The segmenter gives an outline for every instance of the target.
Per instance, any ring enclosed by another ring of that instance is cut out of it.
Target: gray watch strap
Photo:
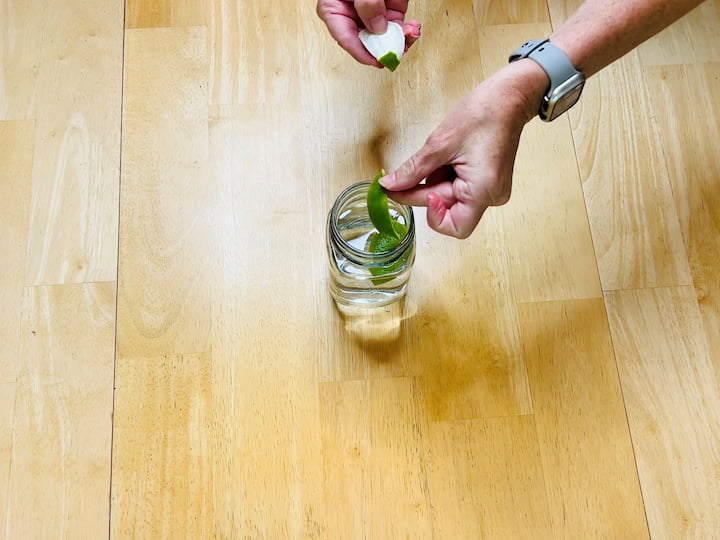
[[[549,38],[539,39],[527,41],[514,51],[511,54],[509,58],[509,62],[513,62],[520,59],[528,56],[534,49],[543,44],[549,41]]]
[[[525,58],[530,58],[537,62],[547,74],[550,79],[550,89],[554,88],[579,73],[575,68],[565,53],[547,39],[539,39],[526,42],[513,52],[509,57],[509,61],[512,62]]]

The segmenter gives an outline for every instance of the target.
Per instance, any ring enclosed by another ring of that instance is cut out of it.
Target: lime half
[[[383,65],[393,72],[398,66],[405,49],[405,37],[402,25],[392,21],[388,23],[386,32],[382,34],[373,34],[364,29],[359,32],[359,37],[365,48]]]

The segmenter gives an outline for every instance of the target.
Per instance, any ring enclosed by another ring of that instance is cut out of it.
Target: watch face
[[[555,88],[551,95],[545,97],[540,117],[544,120],[550,121],[558,117],[572,107],[579,99],[584,86],[584,77],[578,73],[579,76],[574,76]]]

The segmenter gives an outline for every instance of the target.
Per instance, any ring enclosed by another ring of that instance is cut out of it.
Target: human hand
[[[511,193],[513,167],[521,133],[525,124],[536,115],[543,95],[549,83],[549,78],[533,60],[521,60],[505,67],[486,80],[460,101],[444,120],[431,134],[422,148],[403,164],[399,169],[380,180],[391,198],[403,204],[428,207],[427,220],[430,227],[439,233],[466,239],[473,231],[487,208],[504,204],[508,201]]]
[[[383,67],[364,47],[359,38],[359,32],[363,27],[374,33],[382,33],[386,31],[388,21],[393,21],[402,25],[406,41],[406,51],[420,35],[420,24],[416,21],[404,22],[409,0],[318,0],[317,7],[317,14],[325,23],[331,35],[338,43],[344,49],[360,63],[381,68]]]

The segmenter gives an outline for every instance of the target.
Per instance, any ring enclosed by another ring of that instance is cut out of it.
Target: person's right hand
[[[547,75],[533,60],[525,59],[508,65],[483,82],[461,100],[429,137],[424,145],[398,169],[380,180],[391,198],[403,204],[427,207],[427,220],[430,227],[440,233],[459,238],[466,238],[472,233],[487,207],[503,205],[509,200],[515,159],[522,130],[525,124],[537,114],[540,102],[549,82]]]
[[[325,23],[331,35],[343,49],[361,63],[381,68],[383,67],[364,47],[359,38],[359,31],[364,28],[373,33],[385,33],[388,21],[393,21],[402,24],[406,40],[406,50],[420,36],[420,24],[416,21],[404,22],[409,0],[318,0],[317,7],[317,14]]]

